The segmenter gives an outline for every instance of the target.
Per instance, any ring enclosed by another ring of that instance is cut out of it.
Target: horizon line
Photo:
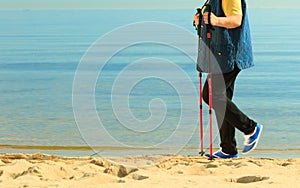
[[[0,8],[0,11],[33,11],[50,10],[193,10],[197,8],[198,7],[190,8],[120,8],[94,8],[90,7],[92,8],[22,8],[10,9]],[[249,9],[282,9],[282,7],[249,7]],[[300,9],[300,7],[296,7],[298,6],[294,7],[286,7],[284,8],[293,9]]]

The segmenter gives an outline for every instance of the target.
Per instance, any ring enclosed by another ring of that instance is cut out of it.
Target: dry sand
[[[252,158],[219,160],[209,161],[205,158],[201,157],[191,157],[175,155],[143,156],[122,157],[108,160],[100,157],[79,157],[73,158],[61,157],[37,153],[32,155],[26,154],[0,154],[0,188],[13,187],[82,187],[86,188],[90,187],[111,188],[128,187],[133,188],[152,187],[165,187],[178,188],[207,187],[216,188],[220,187],[224,188],[228,187],[273,187],[299,187],[300,183],[300,159],[290,159],[286,160],[274,159],[250,159]]]

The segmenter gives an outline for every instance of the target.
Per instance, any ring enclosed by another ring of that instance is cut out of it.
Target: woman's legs
[[[212,75],[213,104],[213,108],[214,108],[219,128],[220,138],[221,136],[221,142],[220,146],[221,146],[223,152],[229,154],[237,154],[235,135],[235,128],[239,129],[242,132],[246,135],[252,133],[255,129],[257,123],[250,119],[242,112],[239,109],[232,101],[234,90],[235,81],[240,71],[236,66],[232,72],[218,75]],[[203,91],[203,97],[204,101],[208,104],[208,84],[206,80]]]

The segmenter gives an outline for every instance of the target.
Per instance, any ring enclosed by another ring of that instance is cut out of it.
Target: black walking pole
[[[213,122],[212,111],[213,107],[212,102],[213,102],[212,91],[212,80],[211,61],[211,39],[212,35],[211,30],[212,30],[211,19],[211,7],[208,3],[206,6],[208,14],[208,24],[206,24],[207,37],[208,53],[208,76],[207,81],[208,81],[209,99],[209,110],[210,128],[210,155],[209,160],[213,160],[212,151],[213,147],[212,140],[212,134]]]

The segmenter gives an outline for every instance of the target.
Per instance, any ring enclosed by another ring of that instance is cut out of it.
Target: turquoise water
[[[82,138],[75,121],[72,105],[72,89],[76,68],[88,48],[100,37],[118,27],[135,22],[148,21],[157,21],[175,24],[191,32],[195,32],[191,24],[194,10],[145,10],[141,11],[133,10],[53,11],[0,11],[0,141],[0,145],[83,146],[87,143]],[[279,14],[277,9],[250,9],[250,15],[256,67],[243,71],[238,78],[234,100],[242,110],[252,118],[265,125],[264,132],[259,149],[299,149],[300,117],[300,77],[300,41],[298,34],[300,27],[296,19],[299,15],[299,10],[285,10],[285,14]],[[111,108],[110,97],[110,90],[116,76],[129,64],[134,60],[141,58],[154,57],[168,58],[177,64],[189,75],[196,87],[198,80],[193,62],[182,54],[167,47],[150,43],[142,46],[132,46],[125,51],[121,52],[106,65],[103,74],[99,78],[96,86],[95,97],[97,111],[103,122],[107,131],[123,143],[135,147],[140,147],[152,145],[164,140],[166,136],[175,130],[181,112],[179,99],[173,87],[159,79],[150,79],[139,83],[132,91],[130,97],[130,104],[133,114],[138,118],[146,120],[149,116],[148,105],[150,100],[154,98],[161,98],[169,108],[165,120],[157,130],[151,134],[138,134],[127,129],[119,123]],[[197,148],[199,138],[197,129],[186,147]],[[242,145],[242,135],[237,133],[240,148]],[[194,130],[187,125],[186,132]],[[218,148],[218,138],[213,143]],[[190,109],[196,114],[198,109]],[[180,40],[180,36],[176,36],[176,40]],[[178,146],[175,141],[173,147]]]

